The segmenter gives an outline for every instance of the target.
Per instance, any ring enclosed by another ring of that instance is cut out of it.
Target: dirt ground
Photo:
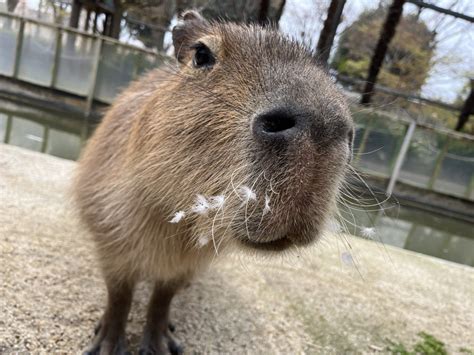
[[[474,269],[349,236],[351,259],[340,238],[334,236],[290,259],[257,259],[237,255],[218,262],[175,298],[172,309],[172,317],[176,325],[176,336],[186,345],[186,353],[285,354],[301,354],[385,353],[390,340],[412,345],[421,331],[429,333],[445,343],[451,354],[459,353],[461,347],[474,349]],[[10,146],[0,145],[0,353],[22,352],[31,353],[80,353],[91,337],[93,326],[99,318],[105,301],[105,290],[93,255],[90,241],[73,216],[66,192],[75,163]],[[149,290],[145,283],[137,291],[127,330],[131,350],[136,350],[144,321],[144,313]]]

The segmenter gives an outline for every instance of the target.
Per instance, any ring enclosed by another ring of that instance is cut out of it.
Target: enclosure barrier
[[[116,94],[131,81],[147,70],[158,65],[166,57],[156,52],[120,42],[110,38],[91,34],[71,28],[27,18],[4,12],[0,12],[0,74],[38,85],[57,89],[66,92],[86,97],[89,110],[94,99],[106,103],[111,103]]]
[[[84,97],[90,110],[93,100],[110,103],[121,89],[145,71],[162,63],[164,55],[108,38],[49,23],[0,12],[0,74],[38,85],[53,88]],[[394,116],[388,113],[358,107],[353,110],[357,126],[353,165],[364,173],[389,180],[389,191],[398,180],[408,185],[474,201],[474,139],[468,135],[414,123],[401,115]],[[84,138],[78,132],[74,133],[62,131],[0,110],[0,141],[72,159],[77,158]]]
[[[423,124],[418,123],[400,114],[395,116],[388,113],[358,107],[353,114],[356,124],[356,136],[354,146],[355,151],[353,164],[356,168],[364,173],[389,180],[388,191],[397,180],[407,185],[474,201],[474,138],[468,135]]]

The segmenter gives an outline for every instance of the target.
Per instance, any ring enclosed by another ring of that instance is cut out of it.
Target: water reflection
[[[415,208],[406,206],[399,206],[395,208],[390,208],[382,212],[366,212],[359,210],[352,210],[350,214],[346,209],[342,208],[344,218],[354,220],[359,227],[367,226],[376,228],[376,236],[371,239],[390,245],[455,262],[474,266],[474,236],[472,232],[472,224],[464,221]],[[361,229],[354,227],[349,232],[362,237]]]
[[[86,137],[89,135],[93,127],[92,123],[85,121],[83,117],[72,117],[70,116],[66,119],[55,114],[24,107],[0,100],[0,142],[6,143],[22,147],[30,150],[42,152],[66,159],[75,160],[78,158]]]

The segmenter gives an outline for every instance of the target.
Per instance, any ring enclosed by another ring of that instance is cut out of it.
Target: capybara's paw
[[[83,355],[130,355],[131,353],[127,351],[125,334],[112,334],[113,332],[108,331],[99,323],[94,330],[95,335],[92,341],[90,346],[83,352]]]
[[[173,336],[168,328],[164,333],[153,336],[148,335],[150,334],[145,334],[138,353],[140,355],[162,355],[166,354],[177,355],[182,355],[184,352],[184,348]]]

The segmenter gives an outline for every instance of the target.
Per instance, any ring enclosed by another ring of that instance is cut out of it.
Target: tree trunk
[[[319,39],[316,50],[317,52],[318,59],[322,64],[326,66],[329,59],[330,52],[332,47],[337,28],[340,22],[342,13],[346,2],[346,0],[332,0],[328,9],[327,16],[322,30]]]
[[[474,79],[471,79],[470,83],[471,85],[471,90],[469,95],[465,102],[458,120],[457,124],[455,128],[456,131],[461,131],[469,120],[469,116],[474,114]]]
[[[90,25],[91,11],[89,10],[87,10],[86,18],[84,26],[84,30],[86,33],[89,29]]]
[[[405,0],[393,0],[393,2],[389,9],[388,13],[372,58],[364,90],[362,95],[361,102],[362,105],[368,105],[370,102],[373,94],[373,90],[388,47],[395,34],[397,26],[401,18]]]
[[[20,0],[7,0],[7,11],[10,12],[14,12],[15,9],[19,1]]]
[[[267,23],[268,25],[268,14],[269,10],[270,0],[260,0],[260,6],[258,16],[258,23],[263,26],[265,26]]]
[[[78,0],[74,0],[72,5],[72,9],[69,24],[69,26],[74,28],[78,28],[80,15],[81,11],[81,7],[82,7],[79,1]]]
[[[281,17],[283,13],[286,2],[286,0],[283,0],[279,2],[279,6],[277,6],[274,18],[275,23],[277,23],[278,24]]]
[[[217,19],[222,18],[229,21],[249,23],[259,23],[263,25],[270,23],[278,23],[283,11],[285,0],[198,0],[177,0],[176,5],[178,14],[188,9],[194,8],[201,9],[203,16],[209,19]]]
[[[123,12],[122,3],[121,5],[121,0],[114,0],[114,8],[115,12],[112,16],[110,35],[112,38],[119,39],[120,35],[121,28],[121,24]]]

